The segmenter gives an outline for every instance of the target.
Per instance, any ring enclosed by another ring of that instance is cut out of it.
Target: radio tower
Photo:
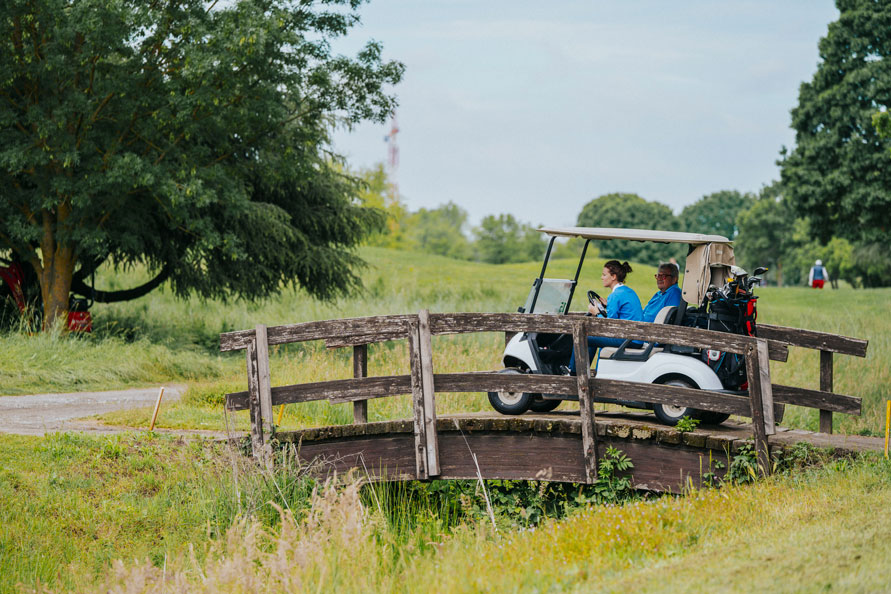
[[[397,142],[397,137],[399,130],[395,110],[391,117],[391,128],[389,134],[385,137],[388,147],[388,175],[394,198],[398,199],[399,195],[397,177],[397,173],[399,161],[399,150]]]

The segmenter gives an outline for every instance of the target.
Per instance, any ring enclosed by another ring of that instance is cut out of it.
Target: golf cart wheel
[[[712,425],[718,425],[724,422],[730,417],[730,413],[724,413],[709,411],[700,411],[699,416],[700,419],[703,424]]]
[[[653,408],[655,416],[663,423],[674,427],[683,417],[698,418],[701,412],[697,409],[690,407],[667,404],[654,404]],[[696,389],[698,387],[688,380],[679,378],[671,378],[657,383],[664,385],[683,387]]]
[[[529,408],[532,412],[541,413],[545,413],[550,412],[557,408],[562,402],[562,400],[535,398],[530,404]]]
[[[530,407],[534,399],[534,395],[523,392],[488,392],[488,396],[490,403],[495,410],[506,415],[520,415],[526,412]],[[514,368],[507,368],[497,372],[501,374],[522,374],[521,370]]]

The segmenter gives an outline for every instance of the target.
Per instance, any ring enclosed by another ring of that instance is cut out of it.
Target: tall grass
[[[204,560],[178,559],[162,569],[149,563],[119,564],[103,587],[109,591],[237,592],[310,591],[369,592],[596,591],[696,591],[803,590],[882,591],[888,583],[884,570],[891,544],[878,536],[891,530],[891,515],[880,513],[891,495],[891,468],[886,461],[864,459],[854,464],[842,463],[801,474],[776,478],[750,487],[690,492],[686,498],[663,498],[620,505],[591,507],[560,522],[549,522],[536,529],[495,533],[482,524],[451,532],[426,551],[403,547],[393,551],[393,541],[380,535],[381,513],[363,503],[355,483],[338,490],[330,483],[314,493],[304,522],[283,510],[281,525],[270,530],[257,522],[238,521],[221,540],[214,543]]]

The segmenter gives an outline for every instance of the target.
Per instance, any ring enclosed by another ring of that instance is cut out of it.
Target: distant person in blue
[[[815,289],[821,289],[824,287],[824,283],[829,280],[829,275],[827,269],[822,265],[822,261],[818,259],[813,267],[811,267],[809,274],[808,285]]]
[[[612,290],[605,304],[601,299],[599,306],[589,304],[588,308],[591,315],[599,315],[604,314],[609,319],[624,319],[636,321],[643,321],[643,313],[639,298],[633,290],[623,284],[626,277],[632,270],[628,262],[621,263],[616,260],[609,260],[604,266],[601,278],[604,287]],[[589,353],[589,359],[593,361],[597,348],[606,347],[619,347],[625,340],[621,338],[593,337],[587,337]],[[575,375],[575,358],[573,353],[568,367],[564,367],[564,372]]]
[[[661,263],[655,276],[658,290],[650,299],[643,311],[643,320],[652,323],[655,319],[662,308],[669,306],[680,306],[681,302],[681,291],[677,284],[679,274],[677,265],[670,263]]]

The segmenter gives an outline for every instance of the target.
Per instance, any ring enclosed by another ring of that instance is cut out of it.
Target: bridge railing
[[[769,471],[768,435],[775,433],[775,403],[797,404],[832,413],[860,414],[860,399],[831,392],[831,352],[865,356],[866,341],[817,332],[761,325],[758,338],[685,327],[569,315],[477,313],[452,313],[432,314],[423,309],[418,315],[397,315],[321,321],[271,327],[259,325],[254,329],[221,334],[221,351],[245,350],[249,390],[227,395],[228,410],[250,410],[252,448],[257,457],[268,455],[269,441],[275,430],[272,410],[275,405],[322,400],[337,403],[354,402],[354,422],[367,423],[367,400],[407,394],[413,395],[416,473],[419,478],[435,477],[440,473],[436,419],[435,392],[517,391],[577,396],[580,406],[582,443],[587,481],[596,478],[597,448],[593,400],[595,396],[684,406],[751,417],[756,448],[763,470]],[[747,396],[704,390],[596,378],[589,361],[586,337],[596,335],[711,349],[745,355],[749,388]],[[479,332],[528,332],[568,334],[573,337],[577,376],[501,374],[490,372],[434,373],[431,336]],[[323,339],[329,347],[354,347],[354,378],[274,387],[270,385],[268,346]],[[826,367],[821,368],[821,391],[771,384],[769,360],[786,361],[790,343],[829,353],[828,384],[822,382]],[[409,341],[410,375],[367,377],[367,344],[398,339]]]

